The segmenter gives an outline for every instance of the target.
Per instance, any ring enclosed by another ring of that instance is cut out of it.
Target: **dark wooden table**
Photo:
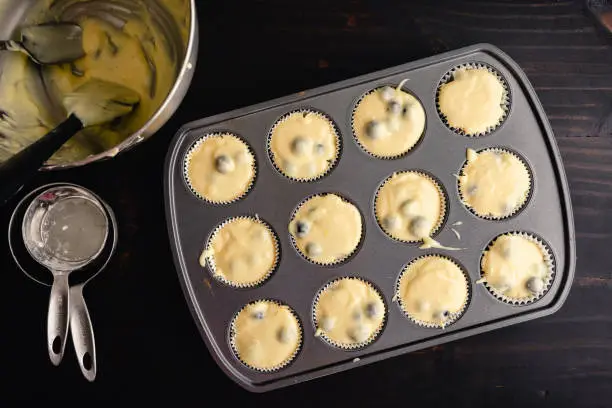
[[[181,405],[312,406],[331,403],[341,406],[534,406],[538,405],[591,407],[612,405],[612,76],[612,40],[597,28],[581,1],[522,1],[420,2],[369,0],[315,0],[296,2],[284,0],[199,1],[201,46],[194,82],[178,113],[154,138],[134,150],[109,161],[74,170],[39,175],[37,182],[68,181],[79,183],[99,193],[116,210],[120,225],[120,245],[111,266],[85,291],[95,327],[100,375],[92,385],[82,379],[70,346],[59,369],[49,363],[45,343],[45,326],[48,292],[20,274],[9,258],[4,233],[0,236],[2,308],[0,406],[83,404],[172,403]],[[519,61],[533,83],[554,128],[571,185],[578,242],[577,278],[565,307],[555,315],[263,395],[249,394],[230,381],[212,361],[186,307],[171,257],[165,223],[162,184],[163,163],[169,141],[181,123],[398,64],[476,42],[491,42]],[[11,207],[0,210],[0,227],[5,232]]]

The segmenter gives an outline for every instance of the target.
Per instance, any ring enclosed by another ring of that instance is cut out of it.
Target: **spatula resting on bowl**
[[[80,86],[72,93],[66,95],[62,101],[69,115],[67,119],[47,134],[0,165],[0,205],[2,205],[26,184],[36,173],[45,162],[67,141],[75,134],[85,127],[104,124],[130,113],[139,102],[140,98],[136,92],[121,85],[96,79],[92,79]]]
[[[70,62],[85,56],[82,41],[83,30],[78,24],[61,22],[28,26],[21,29],[21,41],[8,40],[0,41],[0,51],[17,51],[22,52],[29,56],[32,61],[42,65],[56,64]]]

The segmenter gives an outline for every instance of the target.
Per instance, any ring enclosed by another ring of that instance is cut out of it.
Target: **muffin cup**
[[[395,174],[414,173],[423,176],[432,182],[437,188],[441,198],[440,209],[440,214],[438,222],[432,230],[429,236],[434,237],[440,232],[447,219],[447,209],[448,203],[447,194],[442,185],[435,177],[426,172],[419,170],[401,170],[393,173],[383,180],[378,187],[374,195],[373,208],[374,216],[381,231],[389,238],[395,241],[410,244],[422,242],[422,239],[414,240],[405,240],[394,237],[385,230],[383,226],[383,220],[380,220],[377,213],[377,204],[379,193],[386,183],[390,181]]]
[[[259,299],[248,303],[235,313],[229,325],[229,342],[231,350],[237,359],[245,366],[252,370],[264,373],[273,373],[286,367],[293,362],[301,350],[303,345],[303,326],[296,312],[289,306],[279,301],[272,299]],[[241,358],[236,346],[235,339],[236,328],[235,323],[238,316],[244,309],[251,305],[262,302],[272,303],[279,306],[287,308],[296,320],[299,328],[297,346],[294,352],[284,361],[280,364],[271,368],[263,368],[255,367],[247,363]]]
[[[257,177],[257,163],[255,153],[249,144],[242,137],[230,132],[216,132],[214,133],[207,133],[194,142],[188,150],[184,157],[183,170],[183,178],[188,188],[195,196],[209,204],[216,205],[225,205],[233,203],[242,199],[251,191]],[[201,195],[192,185],[188,172],[192,154],[193,154],[198,147],[209,138],[220,137],[224,136],[230,136],[242,142],[253,159],[253,166],[252,164],[253,175],[247,187],[243,193],[230,200],[216,201],[211,200]]]
[[[470,302],[472,294],[471,289],[469,276],[466,271],[457,261],[450,257],[436,253],[434,254],[428,254],[419,256],[411,261],[403,267],[396,281],[393,301],[396,301],[402,313],[413,323],[421,327],[430,328],[444,329],[457,321],[462,317]],[[450,314],[448,319],[444,323],[440,324],[421,320],[415,318],[407,312],[403,304],[401,296],[399,292],[401,279],[411,266],[417,261],[424,258],[439,258],[447,260],[453,263],[462,272],[467,290],[467,295],[463,305],[459,311],[454,313]]]
[[[340,159],[342,152],[342,142],[340,130],[333,120],[327,114],[311,108],[304,108],[291,111],[282,115],[273,125],[268,133],[266,144],[266,148],[270,161],[272,165],[278,173],[292,181],[303,183],[313,182],[319,180],[332,172],[337,165]],[[285,173],[275,161],[271,146],[271,139],[274,131],[278,125],[284,121],[290,116],[297,113],[316,115],[328,121],[334,133],[335,137],[336,155],[330,162],[326,171],[311,178],[295,178]]]
[[[492,148],[487,148],[477,151],[478,154],[490,151],[491,152],[507,153],[518,159],[526,170],[529,178],[529,182],[528,191],[520,205],[516,207],[509,213],[503,216],[496,217],[489,215],[484,215],[480,214],[467,204],[464,197],[461,192],[459,176],[460,178],[463,174],[464,170],[468,164],[468,161],[466,160],[459,171],[457,178],[457,193],[461,202],[466,209],[476,217],[492,221],[502,221],[514,217],[526,208],[533,194],[533,174],[530,167],[522,156],[510,149],[505,147],[490,147]]]
[[[294,248],[302,258],[311,263],[323,267],[337,266],[346,262],[356,254],[362,245],[365,231],[365,222],[362,214],[357,205],[350,201],[340,194],[334,193],[318,193],[316,194],[312,194],[301,201],[292,212],[289,223],[292,222],[303,205],[311,199],[318,196],[325,196],[330,194],[338,196],[344,201],[355,207],[359,213],[361,220],[361,228],[359,241],[351,253],[347,254],[344,258],[338,259],[334,262],[330,263],[324,263],[316,261],[307,256],[298,246],[296,240],[290,230],[289,232],[290,240]]]
[[[280,247],[277,235],[271,226],[256,215],[254,216],[237,216],[229,218],[224,221],[217,226],[210,235],[208,239],[203,253],[200,259],[202,260],[202,256],[206,260],[206,264],[212,276],[217,280],[229,286],[240,289],[252,288],[260,286],[268,280],[274,273],[277,270],[280,257]],[[216,268],[214,256],[214,252],[212,248],[212,244],[216,236],[221,230],[225,226],[240,219],[251,220],[264,226],[272,234],[275,253],[275,259],[273,265],[266,274],[256,281],[251,283],[240,283],[234,282],[221,275],[216,272]]]
[[[495,131],[504,123],[508,116],[511,108],[511,94],[510,87],[508,83],[501,73],[491,66],[485,63],[479,62],[473,62],[459,65],[454,67],[443,75],[436,89],[436,109],[440,118],[447,128],[460,135],[471,137],[479,137],[488,135]],[[465,69],[484,69],[496,76],[502,85],[505,91],[502,97],[502,106],[504,113],[497,123],[491,126],[484,132],[473,134],[469,134],[462,130],[451,126],[445,116],[441,111],[439,103],[440,89],[442,85],[452,81],[455,73]]]
[[[514,231],[498,235],[491,241],[483,252],[480,259],[480,268],[481,278],[475,282],[481,284],[498,300],[505,303],[516,306],[523,306],[531,304],[540,299],[547,293],[551,286],[555,276],[555,267],[554,258],[548,245],[540,238],[534,234],[523,232]],[[504,236],[518,236],[526,239],[532,242],[538,246],[543,254],[544,260],[547,266],[548,273],[544,281],[544,287],[542,291],[527,298],[523,298],[519,299],[506,296],[495,288],[488,284],[485,278],[484,272],[482,268],[482,260],[486,251],[490,250],[499,237]]]
[[[354,123],[354,119],[356,110],[359,105],[365,97],[375,92],[387,87],[397,89],[414,97],[419,103],[424,110],[425,110],[424,106],[420,99],[415,94],[408,90],[404,89],[404,85],[409,80],[404,79],[397,85],[384,85],[371,89],[360,96],[353,105],[351,113],[351,128],[353,139],[360,149],[371,157],[382,160],[395,160],[404,157],[417,148],[424,138],[427,130],[427,118],[425,121],[425,125],[421,134],[417,141],[407,150],[399,154],[388,156],[383,156],[370,152],[360,141],[357,135]]]
[[[373,343],[379,336],[385,328],[387,321],[388,306],[385,301],[384,297],[379,289],[370,282],[360,277],[346,276],[334,279],[325,284],[322,288],[318,290],[313,302],[311,317],[315,331],[315,337],[318,337],[331,346],[347,351],[353,351],[365,348]],[[365,284],[376,292],[382,301],[385,309],[382,322],[370,336],[367,340],[359,343],[346,344],[337,342],[326,335],[324,331],[318,328],[318,321],[316,315],[316,310],[320,297],[325,291],[330,289],[340,281],[349,280],[357,280]]]

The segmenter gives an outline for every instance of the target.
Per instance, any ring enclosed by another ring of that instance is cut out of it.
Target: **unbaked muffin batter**
[[[302,181],[308,181],[313,180],[327,173],[333,166],[337,160],[339,153],[338,149],[339,143],[338,135],[332,122],[323,115],[312,111],[298,111],[289,114],[282,118],[274,126],[271,132],[269,143],[272,160],[279,170],[288,177]]]
[[[328,265],[340,262],[349,257],[356,249],[361,239],[362,231],[362,220],[358,209],[352,204],[334,194],[326,194],[322,195],[316,195],[310,198],[299,207],[289,226],[289,230],[295,241],[298,250],[308,259],[317,263]]]
[[[452,80],[440,86],[438,97],[439,111],[446,120],[449,126],[460,130],[469,135],[477,135],[486,132],[500,124],[506,113],[506,91],[501,81],[495,74],[484,68],[460,68],[452,74]]]
[[[301,343],[302,330],[299,322],[288,306],[265,300],[247,305],[236,317],[232,325],[231,340],[234,350],[241,361],[251,368],[264,371],[271,371],[281,368],[289,363],[296,355]]]
[[[399,156],[413,148],[423,135],[425,126],[425,112],[420,102],[412,95],[401,90],[390,87],[384,87],[375,90],[364,96],[358,104],[353,115],[353,129],[358,142],[366,151],[375,156],[383,158],[391,158]]]
[[[468,148],[467,153],[467,163],[463,168],[459,177],[459,188],[463,203],[477,214],[484,217],[499,218],[510,216],[524,205],[529,195],[531,179],[525,164],[514,154],[501,150],[486,150],[478,152]]]
[[[468,282],[464,274],[456,264],[448,259],[435,255],[429,255],[417,259],[409,264],[404,271],[400,279],[396,296],[403,311],[417,323],[427,326],[443,327],[453,322],[459,317],[466,305],[468,298]]]
[[[255,159],[245,143],[235,135],[227,133],[209,135],[200,140],[186,156],[186,178],[194,192],[204,199],[213,203],[227,203],[240,198],[251,188],[255,175]]]
[[[331,285],[323,290],[316,301],[315,314],[317,330],[316,334],[341,347],[347,347],[362,346],[371,342],[382,328],[385,315],[385,305],[380,294],[368,283],[356,278],[344,278],[329,284]]]
[[[268,277],[274,269],[277,261],[278,253],[277,243],[273,232],[261,220],[249,217],[239,217],[231,220],[223,225],[213,234],[201,260],[208,262],[214,275],[228,284],[241,287],[252,286],[260,283]]]
[[[432,235],[440,226],[443,220],[445,212],[445,199],[444,194],[434,181],[425,175],[414,171],[397,172],[386,180],[379,189],[376,198],[376,217],[383,230],[392,237],[402,241],[413,242],[421,240],[425,237]]]
[[[531,300],[543,294],[548,285],[552,272],[547,262],[547,257],[543,249],[534,240],[518,234],[506,234],[498,237],[493,244],[485,252],[481,262],[483,278],[478,282],[484,282],[497,293],[507,298],[523,301]]]

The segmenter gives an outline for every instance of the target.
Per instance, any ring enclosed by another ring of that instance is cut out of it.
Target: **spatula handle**
[[[0,165],[0,205],[4,204],[9,199],[23,187],[23,185],[30,181],[43,164],[68,140],[76,133],[84,127],[81,122],[75,115],[70,115],[67,119],[54,129],[40,139],[24,149]]]

